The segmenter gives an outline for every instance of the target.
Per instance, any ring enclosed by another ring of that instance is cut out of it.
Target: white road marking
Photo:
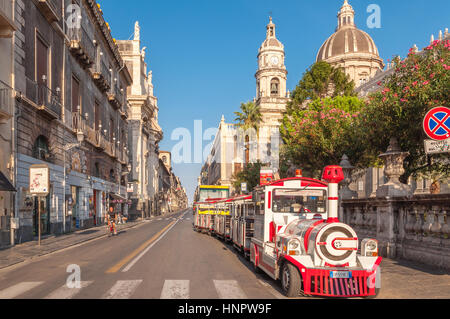
[[[81,289],[85,288],[91,284],[92,284],[92,281],[84,281],[80,283],[81,288],[70,288],[65,285],[51,293],[43,299],[71,299],[81,291]]]
[[[161,299],[189,299],[189,280],[166,280],[163,289],[161,293]]]
[[[0,299],[11,299],[16,297],[38,286],[42,284],[44,282],[22,282],[20,283],[15,285],[1,291],[0,292]]]
[[[239,284],[234,280],[214,280],[214,283],[215,287],[220,299],[247,299],[247,296],[239,286]]]
[[[101,298],[104,299],[127,299],[131,297],[131,296],[137,288],[142,282],[142,280],[120,280],[116,282],[116,284]]]
[[[163,219],[161,218],[156,219],[159,221]]]
[[[134,259],[122,270],[122,272],[126,272],[130,270],[139,260],[141,258],[157,243],[179,222],[177,220],[171,227],[170,227],[157,239],[143,251]]]

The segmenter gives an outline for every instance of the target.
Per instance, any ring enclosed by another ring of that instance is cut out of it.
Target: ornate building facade
[[[1,55],[0,64],[0,161],[0,247],[6,243],[9,243],[11,238],[10,229],[10,222],[14,212],[13,206],[15,193],[14,190],[14,146],[14,138],[13,129],[15,124],[14,117],[14,83],[13,79],[14,57],[14,33],[17,29],[16,22],[14,16],[14,8],[12,0],[5,0],[0,7],[0,51]]]
[[[338,23],[336,30],[323,44],[319,50],[317,55],[316,62],[324,61],[334,66],[341,67],[350,78],[355,83],[356,88],[368,81],[384,68],[383,60],[380,58],[378,50],[372,38],[365,32],[357,28],[355,22],[355,13],[351,5],[346,0],[337,15]]]
[[[129,212],[130,218],[134,219],[138,217],[147,217],[152,214],[156,214],[158,210],[156,196],[158,192],[158,184],[159,150],[158,143],[163,139],[163,133],[158,123],[158,100],[154,95],[154,89],[152,81],[152,71],[148,72],[145,60],[146,54],[146,47],[141,48],[140,29],[139,23],[137,21],[135,25],[134,39],[117,41],[121,55],[130,71],[133,79],[133,84],[128,88],[129,120],[129,145],[131,172],[129,179],[131,186],[130,198],[132,202]]]
[[[78,0],[75,7],[73,0],[55,1],[27,1],[17,0],[15,10],[18,27],[15,33],[15,58],[14,71],[16,98],[16,158],[14,168],[17,192],[15,203],[15,215],[19,226],[14,235],[15,242],[31,241],[38,234],[38,224],[42,235],[60,234],[101,224],[108,209],[112,207],[118,212],[127,213],[127,197],[126,188],[128,169],[128,157],[126,150],[128,142],[127,103],[127,88],[133,81],[122,59],[108,24],[104,19],[100,6],[93,0]],[[29,167],[34,164],[44,164],[50,167],[50,191],[47,197],[34,198],[29,192]],[[63,18],[70,8],[76,8],[78,24],[69,25]]]

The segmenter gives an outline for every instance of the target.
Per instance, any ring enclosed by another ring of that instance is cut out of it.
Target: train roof
[[[277,180],[267,184],[256,186],[260,188],[267,186],[284,186],[284,182],[296,180],[300,180],[302,182],[301,185],[303,187],[308,187],[306,186],[313,187],[328,187],[328,183],[327,182],[311,178],[305,177],[291,177],[283,179]]]

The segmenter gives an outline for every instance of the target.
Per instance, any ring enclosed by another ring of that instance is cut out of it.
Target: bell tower
[[[260,48],[258,54],[258,69],[255,75],[256,81],[256,104],[260,106],[261,111],[263,118],[262,126],[279,126],[279,120],[281,120],[285,111],[288,100],[288,96],[286,86],[287,72],[285,65],[285,55],[284,46],[276,37],[276,27],[271,18],[267,27],[266,38]]]

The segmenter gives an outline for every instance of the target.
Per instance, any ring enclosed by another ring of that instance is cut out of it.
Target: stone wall
[[[389,198],[379,198],[348,200],[342,200],[341,205],[340,219],[354,228],[360,238],[374,238],[379,241],[380,253],[384,257],[410,260],[431,265],[450,270],[450,194],[440,194],[438,195],[417,195],[405,197]]]

